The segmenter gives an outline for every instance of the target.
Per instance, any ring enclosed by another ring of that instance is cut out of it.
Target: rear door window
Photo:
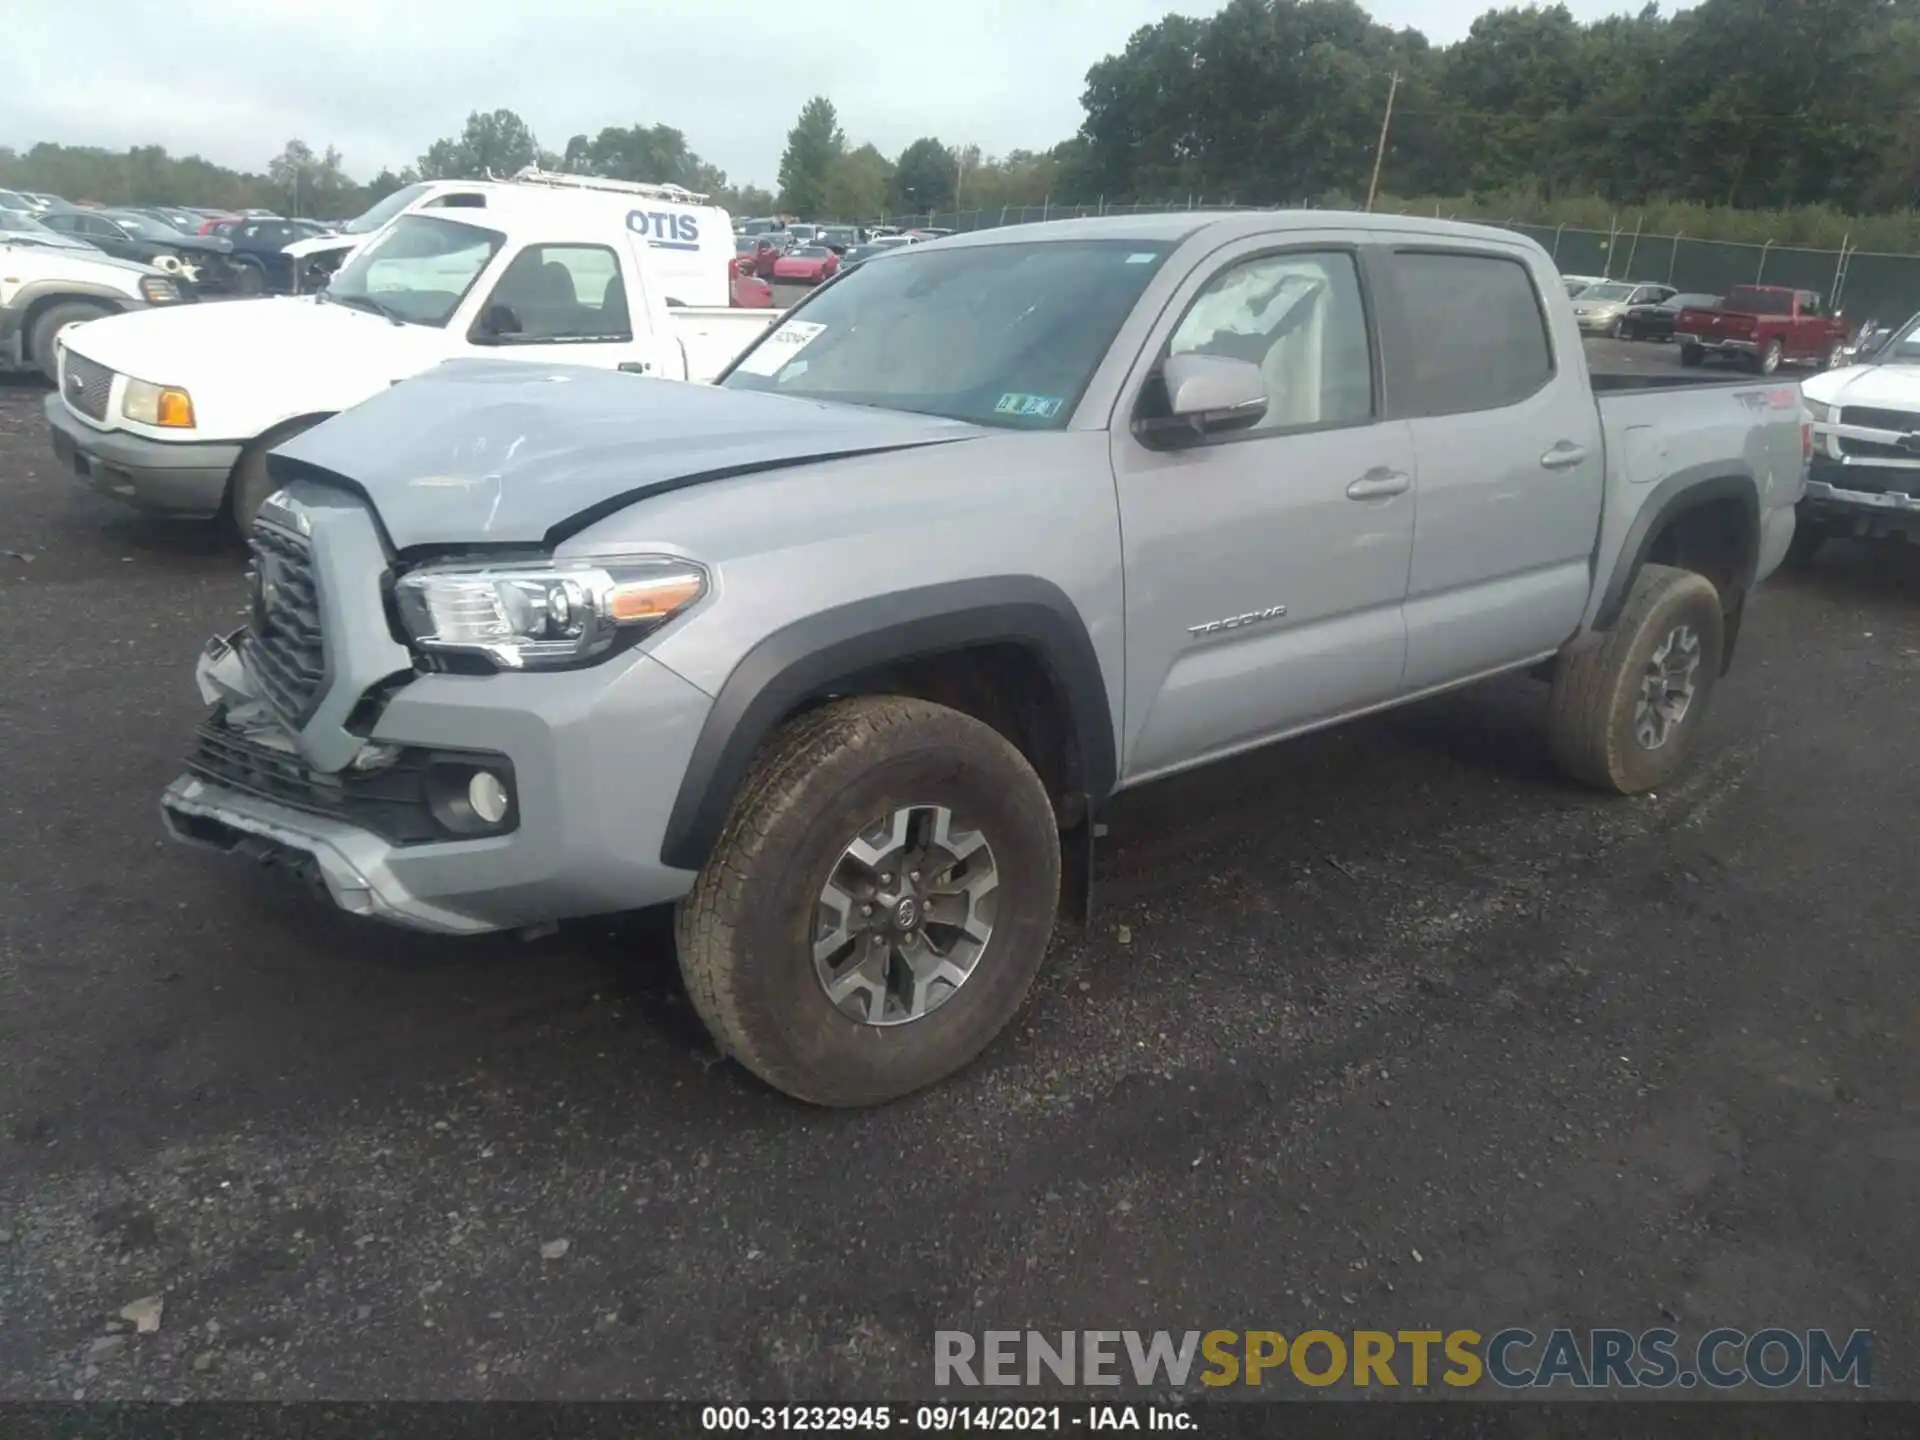
[[[1545,314],[1528,268],[1518,260],[1490,254],[1440,251],[1402,251],[1390,258],[1404,327],[1398,369],[1412,414],[1434,416],[1500,409],[1520,403],[1545,387],[1555,373]]]

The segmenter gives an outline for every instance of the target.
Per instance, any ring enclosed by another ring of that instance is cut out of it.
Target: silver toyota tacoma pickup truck
[[[1297,212],[1073,220],[904,247],[813,293],[710,388],[564,366],[458,361],[386,392],[282,446],[255,534],[251,619],[200,658],[199,683],[212,709],[163,808],[177,836],[298,868],[348,910],[442,933],[512,929],[678,901],[678,952],[690,995],[721,1048],[776,1087],[823,1105],[879,1103],[940,1079],[976,1056],[1020,1009],[1060,912],[1083,910],[1095,813],[1116,792],[1267,743],[1508,671],[1533,670],[1552,684],[1551,747],[1569,776],[1618,793],[1660,785],[1687,760],[1753,590],[1789,546],[1809,442],[1797,385],[1752,380],[1627,382],[1597,397],[1559,276],[1538,245],[1506,231],[1404,218]]]

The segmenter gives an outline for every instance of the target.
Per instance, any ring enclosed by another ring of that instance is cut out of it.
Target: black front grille
[[[460,829],[436,821],[430,801],[432,772],[436,766],[452,766],[457,777],[466,773],[457,754],[402,748],[388,764],[376,770],[329,773],[311,771],[297,753],[261,744],[228,726],[218,712],[197,730],[194,747],[187,759],[187,768],[201,778],[305,812],[341,820],[400,846],[461,838]],[[510,781],[511,770],[501,757],[476,757]],[[513,817],[492,833],[505,833],[516,827]]]
[[[296,728],[309,719],[322,693],[327,671],[318,582],[308,542],[265,524],[257,524],[249,542],[254,557],[252,608],[248,627],[241,643],[242,655],[265,697],[279,715]]]
[[[1861,406],[1841,407],[1838,417],[1839,424],[1904,433],[1920,431],[1920,413],[1908,412]]]
[[[106,418],[114,372],[68,349],[64,353],[62,377],[62,392],[68,404],[78,412],[94,420],[102,420]]]

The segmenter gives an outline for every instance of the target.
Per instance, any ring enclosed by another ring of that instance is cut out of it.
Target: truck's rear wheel
[[[1688,760],[1720,674],[1725,624],[1719,593],[1704,576],[1666,566],[1642,566],[1615,626],[1586,648],[1562,659],[1555,672],[1549,722],[1550,745],[1557,764],[1569,777],[1622,794],[1639,793],[1667,782]]]
[[[678,914],[680,964],[693,1004],[721,1049],[772,1086],[813,1104],[851,1106],[883,1103],[938,1081],[973,1060],[1014,1017],[1043,959],[1057,908],[1060,865],[1058,823],[1044,786],[1019,752],[994,729],[958,711],[910,697],[865,697],[833,702],[790,723],[769,741],[743,785],[718,844]]]
[[[1694,344],[1682,344],[1680,351],[1680,364],[1684,367],[1697,367],[1701,365],[1704,359],[1704,351],[1702,347]]]
[[[57,382],[57,364],[56,343],[62,333],[80,324],[114,313],[110,308],[85,301],[69,301],[50,305],[36,317],[27,338],[29,356],[35,368],[50,382]]]
[[[1784,345],[1778,337],[1767,340],[1762,346],[1755,359],[1755,368],[1761,375],[1772,375],[1777,372],[1784,358]]]

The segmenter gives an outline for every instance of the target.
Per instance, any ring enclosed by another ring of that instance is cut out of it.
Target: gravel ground
[[[75,488],[53,464],[33,387],[0,385],[0,1351],[0,1395],[12,1397],[794,1397],[926,1395],[934,1329],[1617,1326],[1874,1328],[1879,1393],[1918,1397],[1920,1195],[1920,911],[1913,884],[1920,760],[1902,741],[1920,702],[1920,556],[1845,546],[1758,596],[1696,771],[1660,795],[1610,802],[1559,783],[1543,750],[1541,687],[1503,681],[1142,790],[1113,807],[1093,930],[1062,937],[1019,1029],[939,1090],[875,1113],[823,1114],[786,1102],[714,1056],[683,1000],[661,917],[566,929],[544,942],[430,940],[340,917],[246,868],[163,840],[155,805],[199,714],[191,658],[240,608],[238,551],[207,529],[150,524]],[[152,1334],[115,1332],[122,1306],[155,1295],[165,1307]]]

